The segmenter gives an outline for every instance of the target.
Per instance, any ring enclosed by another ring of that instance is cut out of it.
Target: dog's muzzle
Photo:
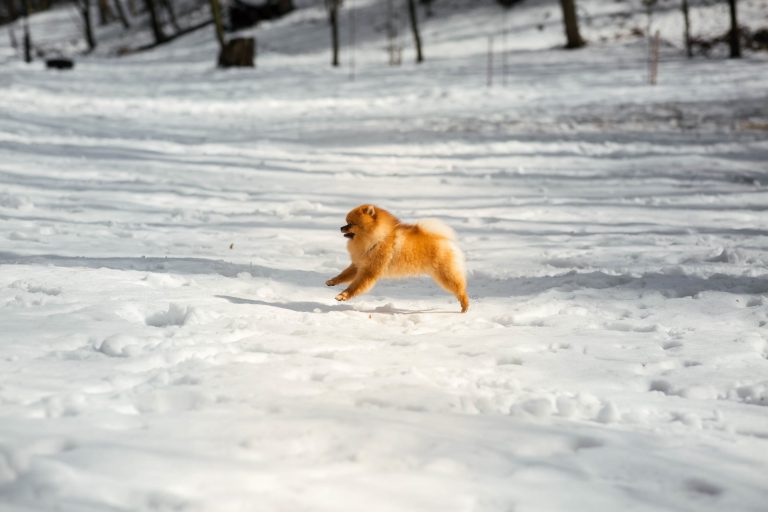
[[[347,225],[341,227],[340,230],[343,234],[344,232],[344,237],[351,239],[354,238],[354,233],[350,233],[349,230],[351,228],[351,224],[347,224]]]

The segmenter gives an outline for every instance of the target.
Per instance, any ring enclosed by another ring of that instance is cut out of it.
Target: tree
[[[254,37],[246,37],[234,38],[228,41],[225,38],[219,0],[209,0],[216,31],[216,35],[220,49],[218,59],[218,66],[223,68],[232,67],[254,67],[254,60],[256,48],[256,42]]]
[[[175,12],[173,8],[171,0],[160,0],[163,6],[169,15],[170,21],[172,25],[176,32],[180,32],[181,30],[176,18]]]
[[[115,8],[122,25],[126,29],[130,27],[130,23],[129,22],[122,4],[120,0],[114,0]]]
[[[220,5],[219,0],[209,0],[217,38],[221,49],[222,51],[225,45],[225,40],[223,24],[221,13],[221,9]]]
[[[16,0],[4,0],[7,7],[8,15],[8,21],[13,21],[17,19],[19,14],[17,8],[16,4]]]
[[[99,24],[103,26],[107,24],[113,20],[115,16],[109,3],[108,0],[98,0]]]
[[[432,6],[433,0],[420,0],[420,2],[425,8],[425,13],[428,18],[432,16],[433,15]]]
[[[96,43],[93,32],[92,23],[92,19],[91,0],[78,0],[78,7],[82,16],[84,33],[86,41],[89,51],[92,51],[96,47]]]
[[[741,58],[741,50],[740,33],[738,25],[737,12],[737,0],[729,0],[729,6],[731,23],[731,27],[729,35],[730,58]]]
[[[689,7],[688,0],[682,0],[681,8],[682,10],[684,21],[684,42],[686,50],[686,54],[688,58],[692,58],[693,54],[691,41],[690,30],[690,22]]]
[[[414,41],[416,52],[416,62],[419,63],[423,62],[423,58],[421,40],[419,31],[418,20],[415,3],[415,0],[408,0],[408,5],[409,15]]]
[[[581,48],[586,44],[579,34],[578,21],[575,0],[560,0],[563,13],[564,26],[567,39],[566,48],[571,49]]]
[[[144,0],[145,4],[150,15],[151,27],[157,44],[164,42],[167,38],[164,33],[163,33],[158,14],[156,5],[155,0]]]
[[[342,1],[343,0],[325,0],[329,15],[329,21],[331,29],[332,51],[332,66],[337,67],[339,66],[339,42],[338,19],[338,9]]]
[[[23,37],[24,54],[26,63],[30,63],[32,60],[32,54],[31,49],[32,45],[31,40],[31,36],[29,26],[29,15],[30,9],[29,0],[23,0],[23,13],[24,19],[23,28],[24,32]]]

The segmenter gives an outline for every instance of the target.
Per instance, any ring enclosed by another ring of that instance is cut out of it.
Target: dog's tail
[[[424,219],[417,222],[416,225],[420,230],[455,242],[457,239],[456,235],[453,229],[438,219]]]

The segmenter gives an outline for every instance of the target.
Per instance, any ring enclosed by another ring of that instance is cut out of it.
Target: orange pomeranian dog
[[[467,312],[469,305],[466,289],[464,257],[456,242],[455,234],[451,228],[439,221],[430,219],[413,224],[404,224],[387,211],[372,205],[361,205],[350,211],[346,217],[347,224],[340,229],[348,240],[347,247],[352,263],[338,275],[325,283],[329,286],[350,282],[349,286],[335,297],[337,301],[345,301],[370,290],[380,277],[404,277],[414,275],[429,275],[441,286],[455,295],[461,305],[461,312]]]

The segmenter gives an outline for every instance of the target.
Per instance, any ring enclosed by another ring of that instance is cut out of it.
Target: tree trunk
[[[89,52],[93,50],[96,46],[96,42],[94,36],[92,26],[92,21],[91,0],[80,0],[80,6],[82,17],[83,17],[84,31],[85,38],[88,46]]]
[[[216,35],[217,39],[222,50],[225,46],[225,39],[222,19],[219,0],[209,0],[215,27]]]
[[[161,43],[165,41],[166,37],[162,30],[156,7],[155,0],[144,0],[148,11],[149,11],[152,29],[155,39],[156,43]]]
[[[117,13],[121,23],[125,29],[130,28],[130,24],[126,15],[125,11],[121,2],[121,0],[114,0],[115,9]]]
[[[567,39],[566,48],[571,49],[581,48],[586,44],[579,34],[578,21],[575,0],[560,0],[563,13],[564,26]]]
[[[99,14],[99,24],[103,26],[107,24],[114,19],[114,15],[109,4],[108,0],[98,0]]]
[[[18,18],[19,14],[16,5],[16,0],[6,0],[5,3],[6,3],[9,15],[9,21],[14,21]]]
[[[181,30],[176,18],[175,12],[173,8],[171,0],[160,0],[163,6],[168,13],[171,23],[174,28],[177,32]]]
[[[731,21],[731,27],[729,36],[730,58],[741,58],[741,50],[740,33],[738,25],[737,12],[737,0],[729,0],[730,15]]]
[[[221,4],[219,4],[219,0],[209,0],[211,7],[211,16],[213,16],[213,25],[216,29],[216,39],[219,43],[219,49],[223,49],[225,44],[224,35],[224,25],[221,19]]]
[[[414,39],[414,42],[416,50],[416,62],[419,63],[423,62],[423,58],[421,41],[418,24],[418,20],[415,3],[415,0],[408,0],[408,4],[409,16]]]
[[[218,62],[219,67],[227,68],[228,67],[254,67],[255,43],[255,39],[251,37],[249,38],[234,38],[227,42],[221,49]]]
[[[337,67],[339,66],[339,44],[338,21],[338,0],[328,0],[327,4],[329,12],[329,20],[331,27],[332,49],[332,66]]]
[[[693,56],[690,33],[690,24],[689,7],[688,0],[682,0],[682,4],[681,6],[684,19],[684,41],[686,52],[687,58],[692,58]]]
[[[425,14],[427,18],[428,18],[432,17],[433,13],[432,8],[432,4],[433,0],[420,0],[420,3],[425,6]]]
[[[31,63],[32,59],[31,42],[31,36],[29,26],[29,0],[23,0],[24,30],[23,41],[25,61],[27,63]]]

